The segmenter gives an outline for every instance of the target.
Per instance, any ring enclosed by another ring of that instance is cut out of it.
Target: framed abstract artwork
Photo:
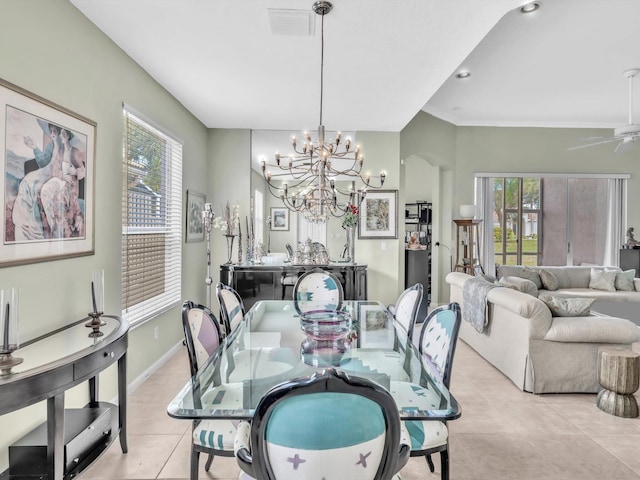
[[[94,254],[94,200],[96,123],[10,83],[0,80],[0,151],[2,155],[0,170],[3,180],[1,188],[3,204],[2,241],[0,245],[0,267]]]
[[[187,194],[186,211],[185,240],[187,243],[204,241],[204,228],[202,218],[202,213],[206,199],[205,195],[188,189]]]
[[[285,207],[271,207],[270,211],[271,221],[271,230],[276,231],[289,231],[289,210]]]
[[[398,196],[398,190],[376,190],[374,191],[368,191],[360,206],[358,237],[361,239],[392,239],[397,238]]]

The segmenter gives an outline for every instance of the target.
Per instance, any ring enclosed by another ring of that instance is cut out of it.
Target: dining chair
[[[317,268],[312,270],[301,275],[295,285],[293,295],[295,309],[300,313],[313,310],[340,310],[344,297],[342,284],[336,276],[330,272]]]
[[[454,357],[461,320],[461,312],[459,304],[454,302],[434,309],[426,318],[421,330],[418,348],[424,364],[436,378],[449,388]],[[411,456],[425,456],[429,468],[432,474],[435,470],[431,455],[439,452],[441,461],[441,480],[449,480],[449,453],[448,429],[445,421],[421,421],[413,420],[405,422],[405,427],[410,437],[411,445]],[[406,403],[400,398],[397,402],[401,405]]]
[[[223,341],[223,335],[218,321],[209,308],[190,301],[184,301],[182,309],[182,322],[190,366],[190,371],[192,378],[204,364],[209,360]],[[233,446],[237,423],[229,420],[194,420],[192,430],[192,440],[190,466],[190,480],[198,480],[199,458],[200,453],[209,454],[204,469],[209,471],[215,455],[230,457],[234,455]],[[226,393],[226,401],[237,402],[241,392],[241,386],[235,394]],[[212,392],[208,393],[210,398],[221,398]],[[220,403],[218,407],[224,407]],[[227,388],[229,393],[231,388]]]
[[[404,290],[398,298],[395,304],[389,306],[388,308],[396,320],[405,330],[409,339],[413,338],[414,327],[417,319],[417,315],[423,296],[423,286],[420,282]]]
[[[220,315],[222,322],[224,336],[228,335],[238,327],[245,315],[245,309],[242,299],[236,290],[231,287],[220,282],[216,283],[216,294],[220,307]]]
[[[250,424],[244,422],[239,425],[235,445],[237,463],[246,474],[257,480],[289,480],[314,478],[337,479],[388,480],[393,478],[409,459],[409,446],[403,432],[396,403],[389,392],[374,382],[360,377],[351,377],[339,370],[328,368],[309,377],[300,378],[277,385],[267,392],[258,405]]]

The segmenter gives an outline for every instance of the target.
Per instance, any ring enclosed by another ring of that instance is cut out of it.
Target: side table
[[[597,394],[597,407],[612,415],[628,418],[638,417],[639,413],[636,399],[633,394],[637,391],[640,385],[640,354],[629,349],[611,348],[599,348],[598,353],[598,380],[603,389]]]

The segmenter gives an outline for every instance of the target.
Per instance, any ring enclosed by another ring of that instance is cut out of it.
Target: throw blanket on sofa
[[[489,282],[481,277],[474,277],[467,280],[463,286],[463,304],[462,309],[463,319],[471,324],[479,333],[483,333],[484,329],[488,323],[487,300],[487,296],[489,291],[499,285],[497,285]]]

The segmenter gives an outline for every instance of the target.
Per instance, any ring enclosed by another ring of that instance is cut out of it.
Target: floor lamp
[[[211,270],[211,243],[210,245],[211,236],[212,222],[215,214],[212,210],[211,203],[205,203],[202,213],[202,220],[206,235],[206,243],[207,251],[206,249],[207,265],[207,275],[205,279],[205,283],[207,291],[207,305],[210,309],[212,308],[211,301],[211,287],[212,283]]]

